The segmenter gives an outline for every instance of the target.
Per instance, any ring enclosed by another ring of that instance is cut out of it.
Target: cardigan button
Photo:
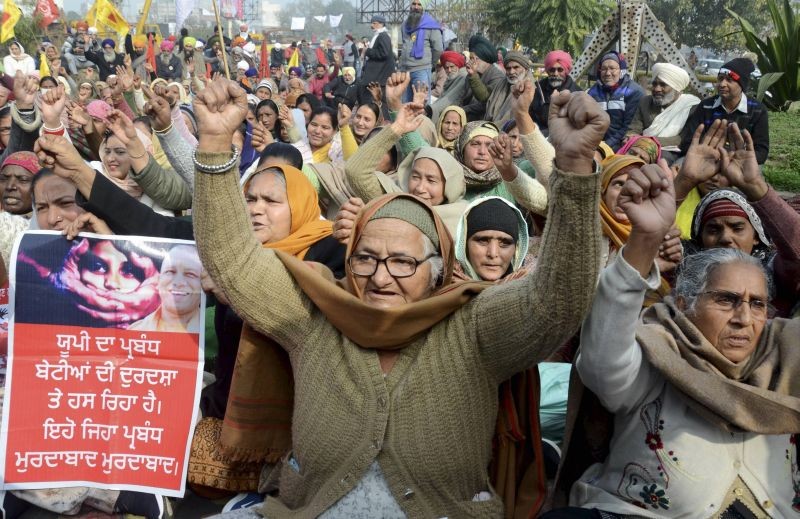
[[[741,488],[738,487],[733,490],[734,494],[739,497],[743,496],[744,492],[742,488]]]
[[[387,401],[385,397],[384,396],[380,396],[378,399],[378,405],[381,410],[385,409]]]
[[[409,499],[413,497],[414,493],[414,492],[411,488],[407,488],[404,493],[403,495],[405,499]]]
[[[765,509],[768,509],[772,507],[773,505],[771,501],[769,500],[765,500],[762,504]]]

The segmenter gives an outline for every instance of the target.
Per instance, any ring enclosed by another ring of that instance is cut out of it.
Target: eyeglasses
[[[721,290],[709,290],[701,293],[701,295],[709,295],[714,305],[723,310],[729,312],[738,309],[742,303],[747,303],[753,316],[762,319],[767,317],[770,308],[770,305],[765,301],[761,299],[752,297],[748,300],[744,300],[741,294],[733,292]]]
[[[353,254],[348,259],[348,264],[352,273],[357,276],[362,277],[369,277],[375,274],[380,263],[384,264],[388,272],[392,277],[399,278],[414,276],[419,265],[438,255],[432,254],[420,260],[410,256],[390,256],[380,259],[372,255],[364,254]]]
[[[547,68],[547,72],[552,74],[553,73],[560,73],[565,71],[565,69],[560,67],[552,67],[548,69]]]

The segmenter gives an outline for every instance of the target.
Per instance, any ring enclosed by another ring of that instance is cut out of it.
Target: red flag
[[[154,36],[150,33],[148,36],[148,44],[146,52],[146,60],[151,66],[154,74],[157,70]]]
[[[45,28],[59,19],[60,14],[58,8],[53,0],[38,0],[36,6],[36,12],[41,15],[39,25],[41,28]]]
[[[270,77],[269,72],[268,46],[266,38],[263,38],[261,45],[260,57],[259,76],[261,79]]]
[[[316,53],[317,59],[319,64],[322,64],[326,66],[328,65],[328,61],[326,53],[322,48],[323,47],[317,47],[316,49]]]

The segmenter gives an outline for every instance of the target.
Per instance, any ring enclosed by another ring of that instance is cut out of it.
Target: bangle
[[[171,121],[170,123],[165,129],[161,130],[156,129],[153,131],[157,134],[164,134],[170,131],[173,127],[173,123]]]
[[[196,147],[192,154],[192,159],[197,170],[203,173],[214,174],[222,173],[228,171],[233,167],[240,157],[240,150],[231,144],[232,158],[227,162],[220,165],[208,165],[200,163],[197,158],[197,149]]]
[[[135,160],[140,159],[146,155],[147,155],[147,151],[145,150],[142,154],[138,156],[134,156],[129,153],[129,156],[130,158]]]
[[[44,125],[42,125],[42,127],[43,133],[47,134],[60,135],[64,133],[65,129],[62,122],[57,128],[49,128]]]

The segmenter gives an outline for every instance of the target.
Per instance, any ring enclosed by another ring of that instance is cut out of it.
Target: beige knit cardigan
[[[272,250],[262,248],[251,231],[235,167],[223,175],[197,173],[194,200],[195,235],[204,266],[229,299],[236,313],[260,332],[272,337],[288,350],[295,379],[295,405],[292,424],[293,452],[299,470],[284,462],[280,473],[280,497],[267,499],[263,511],[267,517],[317,517],[354,487],[375,459],[379,462],[394,497],[409,517],[502,517],[503,503],[489,487],[487,467],[490,460],[498,406],[497,386],[513,374],[545,359],[577,329],[589,307],[596,284],[600,254],[599,175],[581,176],[555,172],[551,178],[552,199],[537,270],[521,280],[489,288],[402,350],[392,371],[384,378],[376,351],[359,347],[334,328],[303,293]],[[207,164],[223,164],[231,155],[198,152],[198,161]],[[474,495],[485,490],[492,492],[490,501],[472,501]]]

